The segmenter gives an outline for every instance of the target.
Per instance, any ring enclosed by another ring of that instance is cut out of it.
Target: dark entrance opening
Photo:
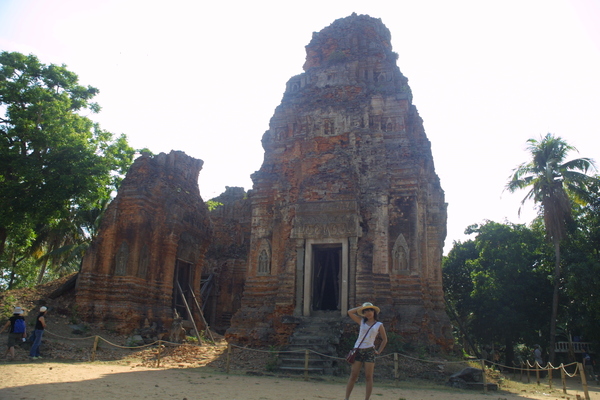
[[[173,307],[184,320],[189,320],[189,315],[185,303],[187,300],[188,306],[192,307],[192,303],[193,299],[191,295],[190,286],[193,281],[193,275],[192,264],[185,262],[181,260],[177,260],[174,273],[174,279],[173,284],[174,288],[173,303]]]
[[[341,245],[336,244],[332,245],[314,245],[313,250],[313,282],[312,305],[313,311],[321,311],[340,310],[340,287],[341,253],[342,249]]]

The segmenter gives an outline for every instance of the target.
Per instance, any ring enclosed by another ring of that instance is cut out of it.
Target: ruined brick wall
[[[262,140],[266,155],[260,170],[253,175],[251,236],[246,285],[241,310],[235,315],[227,336],[233,341],[262,343],[280,336],[278,318],[284,314],[309,315],[320,309],[312,296],[317,253],[335,246],[334,257],[341,257],[339,287],[334,285],[340,313],[365,301],[372,301],[381,307],[384,322],[411,341],[439,345],[447,349],[451,344],[450,325],[444,309],[441,275],[442,248],[446,233],[446,205],[422,121],[414,105],[408,82],[396,65],[397,55],[392,52],[390,32],[379,19],[353,14],[314,34],[306,49],[305,72],[288,80],[281,104],[276,109]]]
[[[250,223],[251,215],[250,202],[244,189],[240,187],[226,187],[225,192],[212,200],[219,203],[210,213],[210,217],[213,224],[213,239],[206,255],[206,260],[203,272],[203,279],[207,282],[210,278],[210,292],[205,305],[205,315],[210,326],[218,332],[223,334],[230,325],[231,319],[240,307],[246,276],[248,251],[250,240]]]
[[[79,313],[84,321],[100,323],[106,327],[123,332],[129,332],[142,326],[145,319],[168,329],[173,317],[174,276],[177,263],[190,272],[189,283],[199,299],[201,271],[211,234],[211,227],[207,209],[199,194],[198,177],[203,161],[190,157],[179,151],[173,151],[168,154],[162,153],[155,156],[143,155],[135,160],[121,186],[116,197],[109,205],[103,217],[98,236],[91,245],[84,258],[77,283],[76,298]]]

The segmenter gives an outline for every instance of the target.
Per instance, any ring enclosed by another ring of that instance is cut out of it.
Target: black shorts
[[[375,361],[375,350],[374,346],[369,348],[359,348],[356,354],[356,356],[355,361],[362,362],[369,362],[374,363]]]
[[[8,349],[9,348],[15,346],[16,346],[22,343],[23,334],[21,333],[9,333],[7,344]]]

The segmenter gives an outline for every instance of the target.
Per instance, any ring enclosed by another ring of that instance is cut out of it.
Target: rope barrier
[[[65,339],[72,340],[83,340],[92,339],[96,337],[94,336],[90,336],[82,338],[65,337],[54,333],[50,331],[47,329],[45,329],[44,332],[53,336]]]
[[[549,362],[544,368],[538,363],[531,364],[529,360],[524,363],[531,369],[537,369],[541,371],[556,370],[574,365],[575,365],[575,374],[577,371],[577,363],[575,362],[565,365],[561,363],[561,365],[557,367],[552,366]],[[500,367],[506,369],[520,371],[527,371],[527,369],[514,366],[509,366],[501,364],[487,360],[485,360],[488,364]],[[569,374],[565,369],[565,373]],[[569,375],[569,377],[573,377],[574,376]],[[480,361],[478,360],[472,360],[475,361]]]
[[[149,347],[154,345],[159,342],[157,341],[153,342],[149,344],[146,344],[138,346],[123,346],[115,344],[105,339],[100,336],[98,336],[101,340],[110,345],[117,348],[126,349],[139,349]]]
[[[192,346],[196,347],[197,345],[186,343],[179,343],[162,340],[154,341],[154,342],[138,346],[124,346],[113,343],[106,339],[102,337],[97,335],[80,338],[74,337],[67,337],[56,334],[52,332],[45,328],[45,333],[58,338],[69,340],[83,340],[94,339],[98,337],[103,341],[117,348],[128,349],[138,349],[153,346],[160,342],[163,344],[168,344],[178,346]]]
[[[438,364],[442,363],[447,364],[453,364],[453,363],[457,364],[461,364],[465,362],[465,361],[454,361],[424,360],[425,359],[411,357],[407,355],[400,353],[396,353],[400,355],[399,356],[412,360],[427,363],[433,363]],[[476,362],[480,362],[480,360],[466,360],[469,361]],[[376,357],[378,358],[383,357],[381,356]],[[384,357],[388,356],[386,355],[387,356],[383,356]]]
[[[388,357],[394,357],[394,376],[397,380],[399,376],[398,369],[398,358],[402,357],[407,359],[424,363],[446,364],[481,363],[481,367],[485,370],[487,362],[490,366],[513,371],[527,372],[528,382],[530,371],[535,370],[537,379],[537,384],[540,385],[540,371],[548,371],[549,383],[550,388],[552,388],[552,371],[557,370],[561,370],[561,379],[563,383],[563,392],[566,393],[566,388],[565,377],[573,378],[579,373],[581,377],[586,400],[589,400],[589,394],[587,388],[587,383],[583,367],[580,363],[574,362],[566,365],[562,363],[558,366],[553,366],[550,362],[543,367],[537,362],[532,363],[528,360],[520,364],[519,367],[506,365],[482,359],[476,359],[457,361],[435,360],[428,360],[413,357],[400,353],[395,352],[376,356],[376,359],[384,359]],[[135,350],[157,346],[158,350],[156,357],[156,367],[160,366],[162,349],[166,346],[175,346],[198,347],[196,345],[159,340],[139,346],[125,346],[116,344],[98,335],[79,338],[67,337],[56,334],[46,329],[46,333],[52,336],[68,340],[83,340],[94,339],[92,353],[90,358],[94,362],[99,339],[115,348]],[[229,373],[230,367],[231,352],[232,348],[236,348],[246,351],[271,354],[304,354],[305,358],[304,367],[305,380],[308,380],[309,362],[310,353],[325,358],[336,360],[346,360],[344,358],[318,352],[312,349],[284,350],[271,350],[255,349],[228,343],[226,357],[226,372]],[[568,373],[567,368],[575,366],[573,373]],[[484,378],[484,392],[487,392],[487,383]]]

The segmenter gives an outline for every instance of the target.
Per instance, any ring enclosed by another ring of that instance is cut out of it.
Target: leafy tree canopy
[[[506,345],[508,357],[514,343],[532,341],[539,329],[545,325],[550,309],[549,303],[551,288],[548,266],[544,265],[544,250],[546,246],[542,231],[529,229],[523,225],[503,224],[489,221],[480,226],[473,225],[468,228],[468,232],[477,234],[476,239],[461,243],[456,243],[443,263],[444,285],[448,300],[452,303],[468,332],[482,344],[500,343]]]
[[[35,55],[25,55],[15,52],[1,52],[0,57],[0,141],[0,256],[11,233],[19,231],[24,224],[33,227],[46,224],[53,219],[67,218],[73,209],[89,209],[109,197],[132,162],[135,151],[129,146],[125,134],[116,138],[84,115],[98,112],[101,108],[91,100],[99,93],[97,88],[79,85],[77,75],[63,66],[42,64]]]
[[[573,335],[584,336],[585,341],[594,341],[600,344],[600,297],[599,293],[600,283],[600,198],[598,194],[600,190],[600,181],[596,180],[596,183],[591,188],[596,197],[587,204],[574,209],[575,219],[579,228],[570,232],[569,238],[564,247],[564,257],[565,265],[564,272],[565,278],[563,284],[564,294],[570,301],[564,302],[565,308],[560,319],[564,324],[567,331]]]

